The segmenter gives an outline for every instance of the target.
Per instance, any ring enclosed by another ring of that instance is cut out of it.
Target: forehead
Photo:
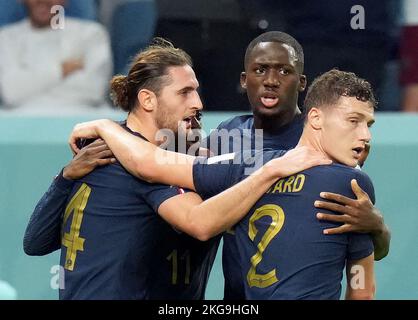
[[[168,74],[171,79],[170,84],[167,86],[179,90],[185,87],[189,87],[196,88],[199,86],[194,70],[188,65],[183,65],[185,66],[173,66],[168,68]]]
[[[338,101],[334,109],[343,114],[349,115],[350,114],[358,114],[364,116],[367,121],[374,120],[374,109],[370,102],[366,101],[367,102],[361,101],[354,97],[346,97],[342,96]]]
[[[283,43],[277,42],[259,42],[251,51],[250,56],[248,60],[249,64],[256,63],[275,63],[284,64],[295,65],[297,61],[296,52],[293,47]]]

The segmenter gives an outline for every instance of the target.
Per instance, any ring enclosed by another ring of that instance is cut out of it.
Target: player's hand
[[[271,160],[267,163],[267,167],[273,168],[274,172],[274,176],[281,178],[289,176],[296,173],[310,168],[315,166],[322,165],[329,165],[333,162],[331,160],[326,158],[323,154],[317,151],[304,146],[300,147],[299,146],[291,150],[286,153],[281,157]]]
[[[315,201],[315,207],[318,208],[334,211],[341,214],[333,214],[317,213],[317,218],[320,220],[324,220],[342,223],[342,225],[338,227],[324,230],[324,234],[338,234],[348,232],[354,232],[369,233],[373,234],[381,231],[384,225],[383,218],[378,209],[374,207],[367,193],[362,190],[354,178],[351,182],[352,189],[357,199],[352,199],[338,194],[326,192],[321,192],[320,196],[328,201]]]
[[[365,145],[365,149],[361,152],[360,157],[358,161],[358,165],[362,168],[370,152],[370,147],[371,147],[370,143],[366,142]]]
[[[107,165],[116,162],[116,159],[111,151],[103,140],[98,139],[82,149],[71,161],[63,170],[63,177],[70,180],[80,179],[92,171],[97,167]]]
[[[99,120],[96,120],[77,124],[73,129],[68,141],[70,147],[74,155],[81,151],[80,150],[77,145],[77,140],[82,139],[96,138],[100,137],[99,130],[100,126],[106,126],[106,123],[113,122],[110,120],[103,119]]]

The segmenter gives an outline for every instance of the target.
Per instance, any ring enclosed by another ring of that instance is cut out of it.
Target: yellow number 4
[[[249,223],[248,235],[253,242],[258,232],[255,222],[265,216],[271,216],[272,221],[269,227],[258,244],[257,246],[258,250],[256,254],[252,256],[250,269],[247,275],[247,281],[249,286],[252,287],[265,288],[277,282],[276,270],[274,269],[265,274],[256,274],[256,266],[261,262],[263,253],[270,242],[277,234],[281,229],[284,223],[285,217],[284,213],[281,207],[273,204],[267,204],[257,209],[251,217]]]
[[[84,251],[84,243],[85,239],[80,237],[80,229],[82,221],[85,208],[89,197],[91,192],[91,188],[87,184],[83,183],[77,192],[70,201],[66,208],[66,209],[63,221],[64,226],[72,212],[73,213],[72,220],[69,233],[66,232],[62,237],[62,245],[67,248],[64,268],[70,271],[73,271],[77,254],[77,251]]]

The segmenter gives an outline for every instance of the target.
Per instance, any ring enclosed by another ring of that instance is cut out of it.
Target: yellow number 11
[[[175,285],[178,283],[178,249],[174,249],[166,259],[169,261],[171,260],[172,262],[172,284]],[[184,284],[189,285],[190,283],[190,277],[191,267],[190,254],[189,250],[186,250],[182,256],[180,258],[181,262],[185,260],[185,265],[186,270],[185,275]]]

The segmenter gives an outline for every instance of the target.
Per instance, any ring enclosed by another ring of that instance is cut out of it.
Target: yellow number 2
[[[70,201],[66,208],[63,221],[64,226],[72,212],[73,213],[72,220],[69,233],[66,232],[62,237],[62,245],[67,248],[64,268],[70,271],[74,269],[75,262],[77,254],[77,251],[84,251],[84,243],[85,239],[80,237],[80,229],[82,221],[85,208],[89,197],[91,192],[91,188],[87,184],[83,183],[77,192]]]
[[[267,204],[257,209],[250,218],[248,235],[253,242],[258,232],[255,223],[256,221],[265,216],[270,216],[272,220],[270,225],[257,246],[258,250],[256,254],[252,256],[250,269],[247,275],[247,281],[249,286],[252,287],[265,288],[273,284],[278,281],[276,274],[276,270],[274,269],[265,274],[256,274],[256,266],[261,262],[263,253],[270,242],[277,234],[281,229],[284,223],[285,217],[283,209],[279,206],[271,204]]]

